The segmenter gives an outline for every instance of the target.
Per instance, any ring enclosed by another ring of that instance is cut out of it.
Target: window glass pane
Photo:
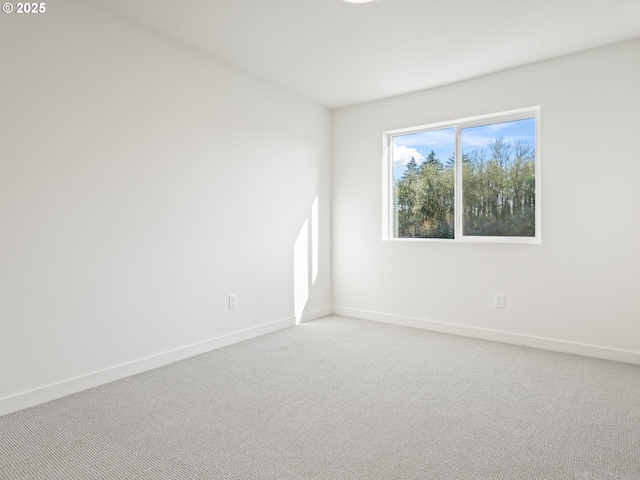
[[[535,153],[536,125],[535,118],[465,128],[461,130],[463,172],[462,185],[463,207],[463,234],[473,236],[510,236],[535,237]]]
[[[393,159],[392,170],[394,203],[393,207],[395,238],[454,238],[454,191],[455,169],[455,128],[449,128],[392,136]]]

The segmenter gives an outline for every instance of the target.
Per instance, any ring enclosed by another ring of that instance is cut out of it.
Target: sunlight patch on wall
[[[300,323],[304,309],[309,297],[309,245],[308,220],[305,221],[294,244],[294,313],[297,325]]]
[[[312,265],[312,283],[314,285],[318,275],[319,261],[319,244],[318,211],[318,197],[316,196],[312,205],[311,222],[311,236],[312,244],[311,242]]]

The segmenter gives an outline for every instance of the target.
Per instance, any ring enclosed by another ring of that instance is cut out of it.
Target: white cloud
[[[393,150],[393,168],[405,168],[407,164],[411,159],[413,157],[418,164],[425,160],[424,156],[414,148],[406,147],[405,145],[396,146]]]
[[[454,128],[444,128],[446,129],[433,130],[407,135],[412,140],[406,143],[413,145],[420,145],[428,148],[429,149],[440,149],[444,148],[448,149],[454,145]]]
[[[491,124],[483,126],[482,128],[487,130],[488,132],[495,133],[499,132],[507,128],[511,127],[511,122],[505,122],[503,123]]]
[[[463,134],[462,144],[463,150],[482,149],[487,147],[490,141],[494,140],[485,135]]]

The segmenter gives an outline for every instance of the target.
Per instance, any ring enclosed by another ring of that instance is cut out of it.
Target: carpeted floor
[[[257,338],[0,418],[0,480],[44,479],[261,479],[397,479],[514,480],[521,479],[640,480],[640,367],[413,329],[332,316]]]

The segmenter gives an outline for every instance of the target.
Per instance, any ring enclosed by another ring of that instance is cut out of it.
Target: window
[[[388,132],[384,136],[386,150],[385,161],[385,239],[435,239],[451,241],[484,242],[540,243],[540,202],[539,107],[514,111]]]

